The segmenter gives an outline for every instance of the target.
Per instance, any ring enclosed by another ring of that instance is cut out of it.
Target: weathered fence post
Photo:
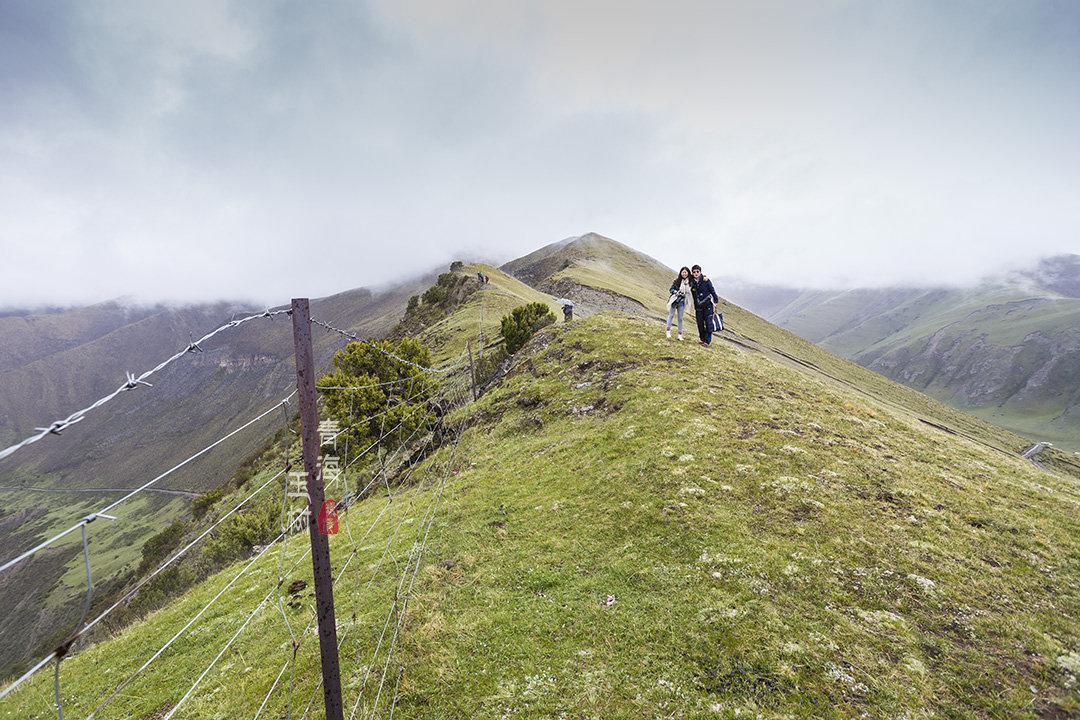
[[[335,615],[328,536],[321,533],[316,521],[324,503],[323,481],[319,468],[320,443],[317,424],[316,381],[312,344],[309,299],[292,299],[291,307],[294,341],[304,466],[307,484],[309,521],[308,526],[312,552],[312,559],[326,720],[343,720],[343,712]]]

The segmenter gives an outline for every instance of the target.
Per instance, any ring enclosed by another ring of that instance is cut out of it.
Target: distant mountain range
[[[985,281],[971,288],[870,288],[835,291],[753,285],[732,281],[719,284],[720,293],[784,328],[886,376],[1019,433],[1080,450],[1080,255],[1065,255],[1044,259],[1033,269]]]

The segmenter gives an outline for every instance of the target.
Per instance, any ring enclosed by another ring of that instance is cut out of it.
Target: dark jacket
[[[714,305],[719,303],[719,298],[710,279],[704,277],[698,281],[690,283],[694,297],[695,306],[707,311],[711,311]]]

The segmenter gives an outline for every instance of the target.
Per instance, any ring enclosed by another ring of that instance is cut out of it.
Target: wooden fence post
[[[320,532],[318,518],[325,499],[323,481],[319,467],[320,444],[317,423],[316,383],[312,344],[309,299],[292,299],[291,307],[300,416],[301,421],[304,468],[307,478],[308,507],[309,511],[308,525],[311,548],[326,720],[343,720],[343,711],[333,591],[328,536]]]

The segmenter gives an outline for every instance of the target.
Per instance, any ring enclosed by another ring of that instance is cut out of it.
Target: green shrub
[[[130,602],[123,607],[122,615],[114,620],[112,627],[117,628],[136,618],[141,617],[166,605],[200,580],[202,576],[191,566],[183,563],[178,563],[170,566],[142,587]]]
[[[194,499],[192,505],[192,514],[195,519],[201,519],[208,511],[211,507],[224,497],[226,490],[225,485],[219,485]]]
[[[478,386],[483,387],[487,385],[494,377],[502,363],[507,359],[508,354],[504,346],[500,346],[490,350],[479,359],[476,364],[476,382]]]
[[[435,285],[427,289],[423,295],[423,302],[428,305],[436,305],[447,310],[461,301],[467,293],[460,292],[470,281],[470,277],[454,272],[440,274]]]
[[[409,299],[405,313],[401,320],[389,334],[389,338],[394,339],[411,336],[436,323],[462,304],[473,293],[479,288],[479,284],[473,276],[455,272],[449,272],[440,274],[436,283],[430,287],[421,296],[414,296]]]
[[[142,548],[142,556],[137,571],[137,575],[142,575],[157,567],[165,558],[180,542],[187,528],[187,524],[182,521],[176,521],[152,536],[145,542]]]
[[[448,289],[442,285],[436,284],[427,289],[423,295],[423,300],[425,304],[432,305],[441,305],[447,298],[449,294]]]
[[[516,308],[509,314],[503,317],[501,321],[501,331],[505,341],[505,348],[508,354],[512,354],[522,347],[539,329],[555,322],[555,317],[546,304],[538,302],[534,302]]]
[[[281,511],[273,503],[236,513],[219,527],[215,536],[206,544],[205,555],[214,565],[219,567],[249,555],[255,545],[267,544],[280,533]]]
[[[392,450],[436,418],[427,405],[437,389],[437,382],[421,368],[431,366],[430,352],[414,338],[404,338],[397,341],[376,341],[354,342],[335,354],[332,361],[333,370],[318,380],[319,385],[363,389],[353,390],[327,390],[322,393],[327,416],[339,421],[342,431],[335,442],[341,456],[347,441],[350,455],[360,452],[385,434],[380,444],[384,450]]]

